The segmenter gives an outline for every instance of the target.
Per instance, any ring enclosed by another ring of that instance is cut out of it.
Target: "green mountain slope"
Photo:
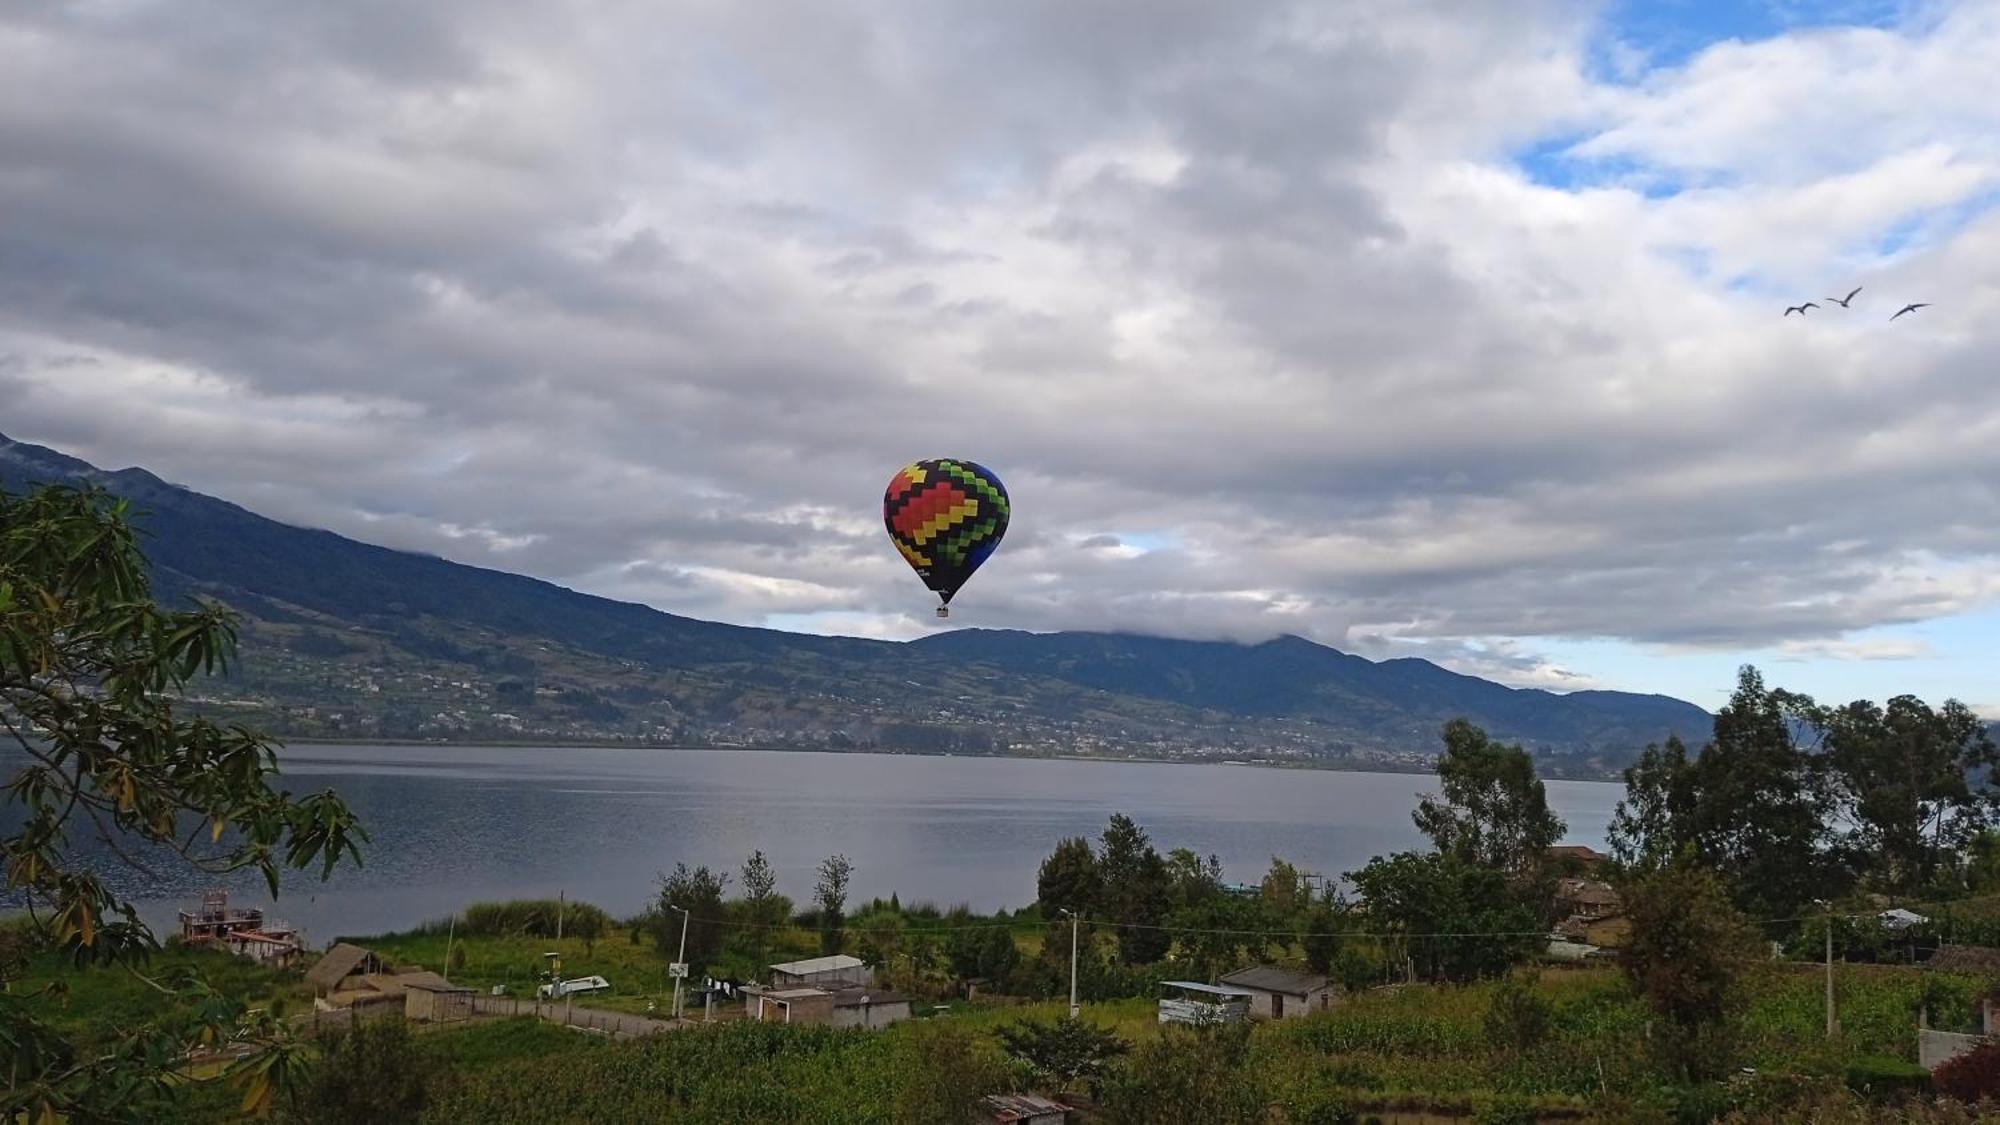
[[[36,482],[96,482],[139,507],[160,590],[167,597],[211,596],[246,615],[241,666],[201,704],[256,720],[292,737],[596,740],[1033,754],[1264,758],[1310,763],[1419,769],[1434,751],[1438,725],[1458,714],[1534,747],[1554,774],[1603,775],[1669,732],[1699,739],[1710,718],[1695,705],[1663,697],[1613,692],[1552,693],[1509,688],[1417,660],[1371,661],[1290,636],[1255,645],[1104,634],[959,630],[904,644],[806,635],[702,621],[573,591],[535,579],[361,543],[329,532],[288,526],[133,468],[110,473],[54,451],[0,437],[0,485],[17,490]]]

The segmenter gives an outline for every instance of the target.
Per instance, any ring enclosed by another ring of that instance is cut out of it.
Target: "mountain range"
[[[294,738],[638,742],[652,744],[1264,761],[1359,768],[1428,769],[1444,721],[1463,715],[1500,738],[1529,746],[1550,776],[1607,776],[1670,733],[1699,743],[1712,720],[1699,706],[1665,696],[1606,691],[1562,693],[1506,687],[1413,658],[1373,661],[1290,635],[1253,645],[1117,634],[958,630],[903,643],[821,636],[703,621],[567,589],[545,581],[359,542],[327,531],[295,527],[165,481],[141,468],[106,471],[57,451],[0,437],[0,486],[17,492],[37,483],[93,484],[133,501],[162,598],[215,598],[243,615],[240,660],[225,680],[206,682],[192,703]]]

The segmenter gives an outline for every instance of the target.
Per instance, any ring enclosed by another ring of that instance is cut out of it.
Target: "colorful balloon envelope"
[[[884,496],[884,517],[889,534],[903,556],[941,600],[937,616],[945,617],[952,597],[997,548],[1008,526],[1010,506],[1006,488],[991,471],[971,461],[947,458],[918,461],[900,470],[891,480]]]

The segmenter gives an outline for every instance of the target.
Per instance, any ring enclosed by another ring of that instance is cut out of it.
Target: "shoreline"
[[[760,745],[694,745],[606,739],[488,739],[472,740],[299,737],[272,736],[281,749],[296,746],[361,746],[478,749],[486,748],[591,749],[770,753],[774,752],[843,755],[863,754],[880,756],[1027,761],[1063,761],[1091,763],[1226,766],[1263,769],[1426,776],[1434,774],[1434,765],[1392,762],[1281,760],[1234,758],[1178,758],[1141,755],[1029,754],[973,754],[874,747],[845,749],[816,746]],[[1617,772],[1581,776],[1565,773],[1537,774],[1543,780],[1621,784],[1622,776]]]

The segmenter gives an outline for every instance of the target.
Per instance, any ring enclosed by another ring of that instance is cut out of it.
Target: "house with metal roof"
[[[1250,1015],[1254,1017],[1275,1019],[1292,1018],[1331,1007],[1341,993],[1341,989],[1324,975],[1291,970],[1267,964],[1259,964],[1221,976],[1219,983],[1251,993]]]
[[[871,987],[874,982],[874,971],[866,962],[849,955],[839,954],[770,965],[770,984],[775,988],[806,987]]]

